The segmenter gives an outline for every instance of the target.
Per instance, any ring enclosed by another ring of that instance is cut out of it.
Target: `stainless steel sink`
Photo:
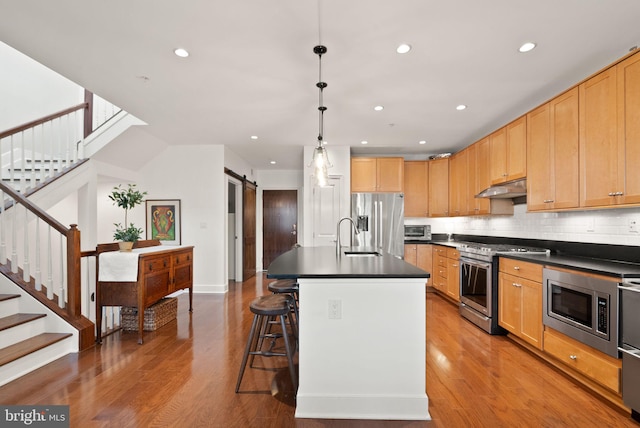
[[[382,255],[378,252],[374,251],[345,251],[344,254],[348,257],[375,257],[380,256]]]

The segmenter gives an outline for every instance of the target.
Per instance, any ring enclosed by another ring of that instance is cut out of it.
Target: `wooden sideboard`
[[[137,248],[142,252],[138,255],[137,280],[133,282],[121,281],[100,281],[100,254],[109,251],[117,251],[117,247],[112,244],[103,244],[96,247],[97,261],[96,311],[96,339],[100,344],[102,336],[102,307],[107,306],[128,306],[138,308],[138,343],[143,344],[144,310],[168,295],[183,289],[189,289],[189,311],[192,312],[193,286],[193,246],[182,246],[173,248],[168,246],[159,246],[159,241],[143,241],[133,250],[134,254]]]

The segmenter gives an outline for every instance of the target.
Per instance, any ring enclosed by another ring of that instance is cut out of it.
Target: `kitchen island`
[[[299,247],[279,256],[269,267],[267,278],[297,278],[299,285],[299,386],[297,394],[295,417],[303,418],[414,420],[430,420],[426,390],[426,307],[425,295],[428,273],[391,255],[345,255],[344,250],[338,255],[333,247]]]

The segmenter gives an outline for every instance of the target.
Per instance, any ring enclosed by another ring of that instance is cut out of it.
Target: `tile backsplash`
[[[640,246],[640,208],[633,208],[546,213],[526,213],[526,204],[515,205],[513,216],[455,217],[447,218],[405,218],[405,224],[431,224],[432,233],[446,233],[536,239],[608,244]]]

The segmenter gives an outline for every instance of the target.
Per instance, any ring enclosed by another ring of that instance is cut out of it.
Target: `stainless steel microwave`
[[[404,240],[422,240],[426,241],[431,240],[431,225],[404,225]]]
[[[618,357],[618,282],[608,280],[544,268],[543,273],[543,323],[581,342],[616,358]]]

